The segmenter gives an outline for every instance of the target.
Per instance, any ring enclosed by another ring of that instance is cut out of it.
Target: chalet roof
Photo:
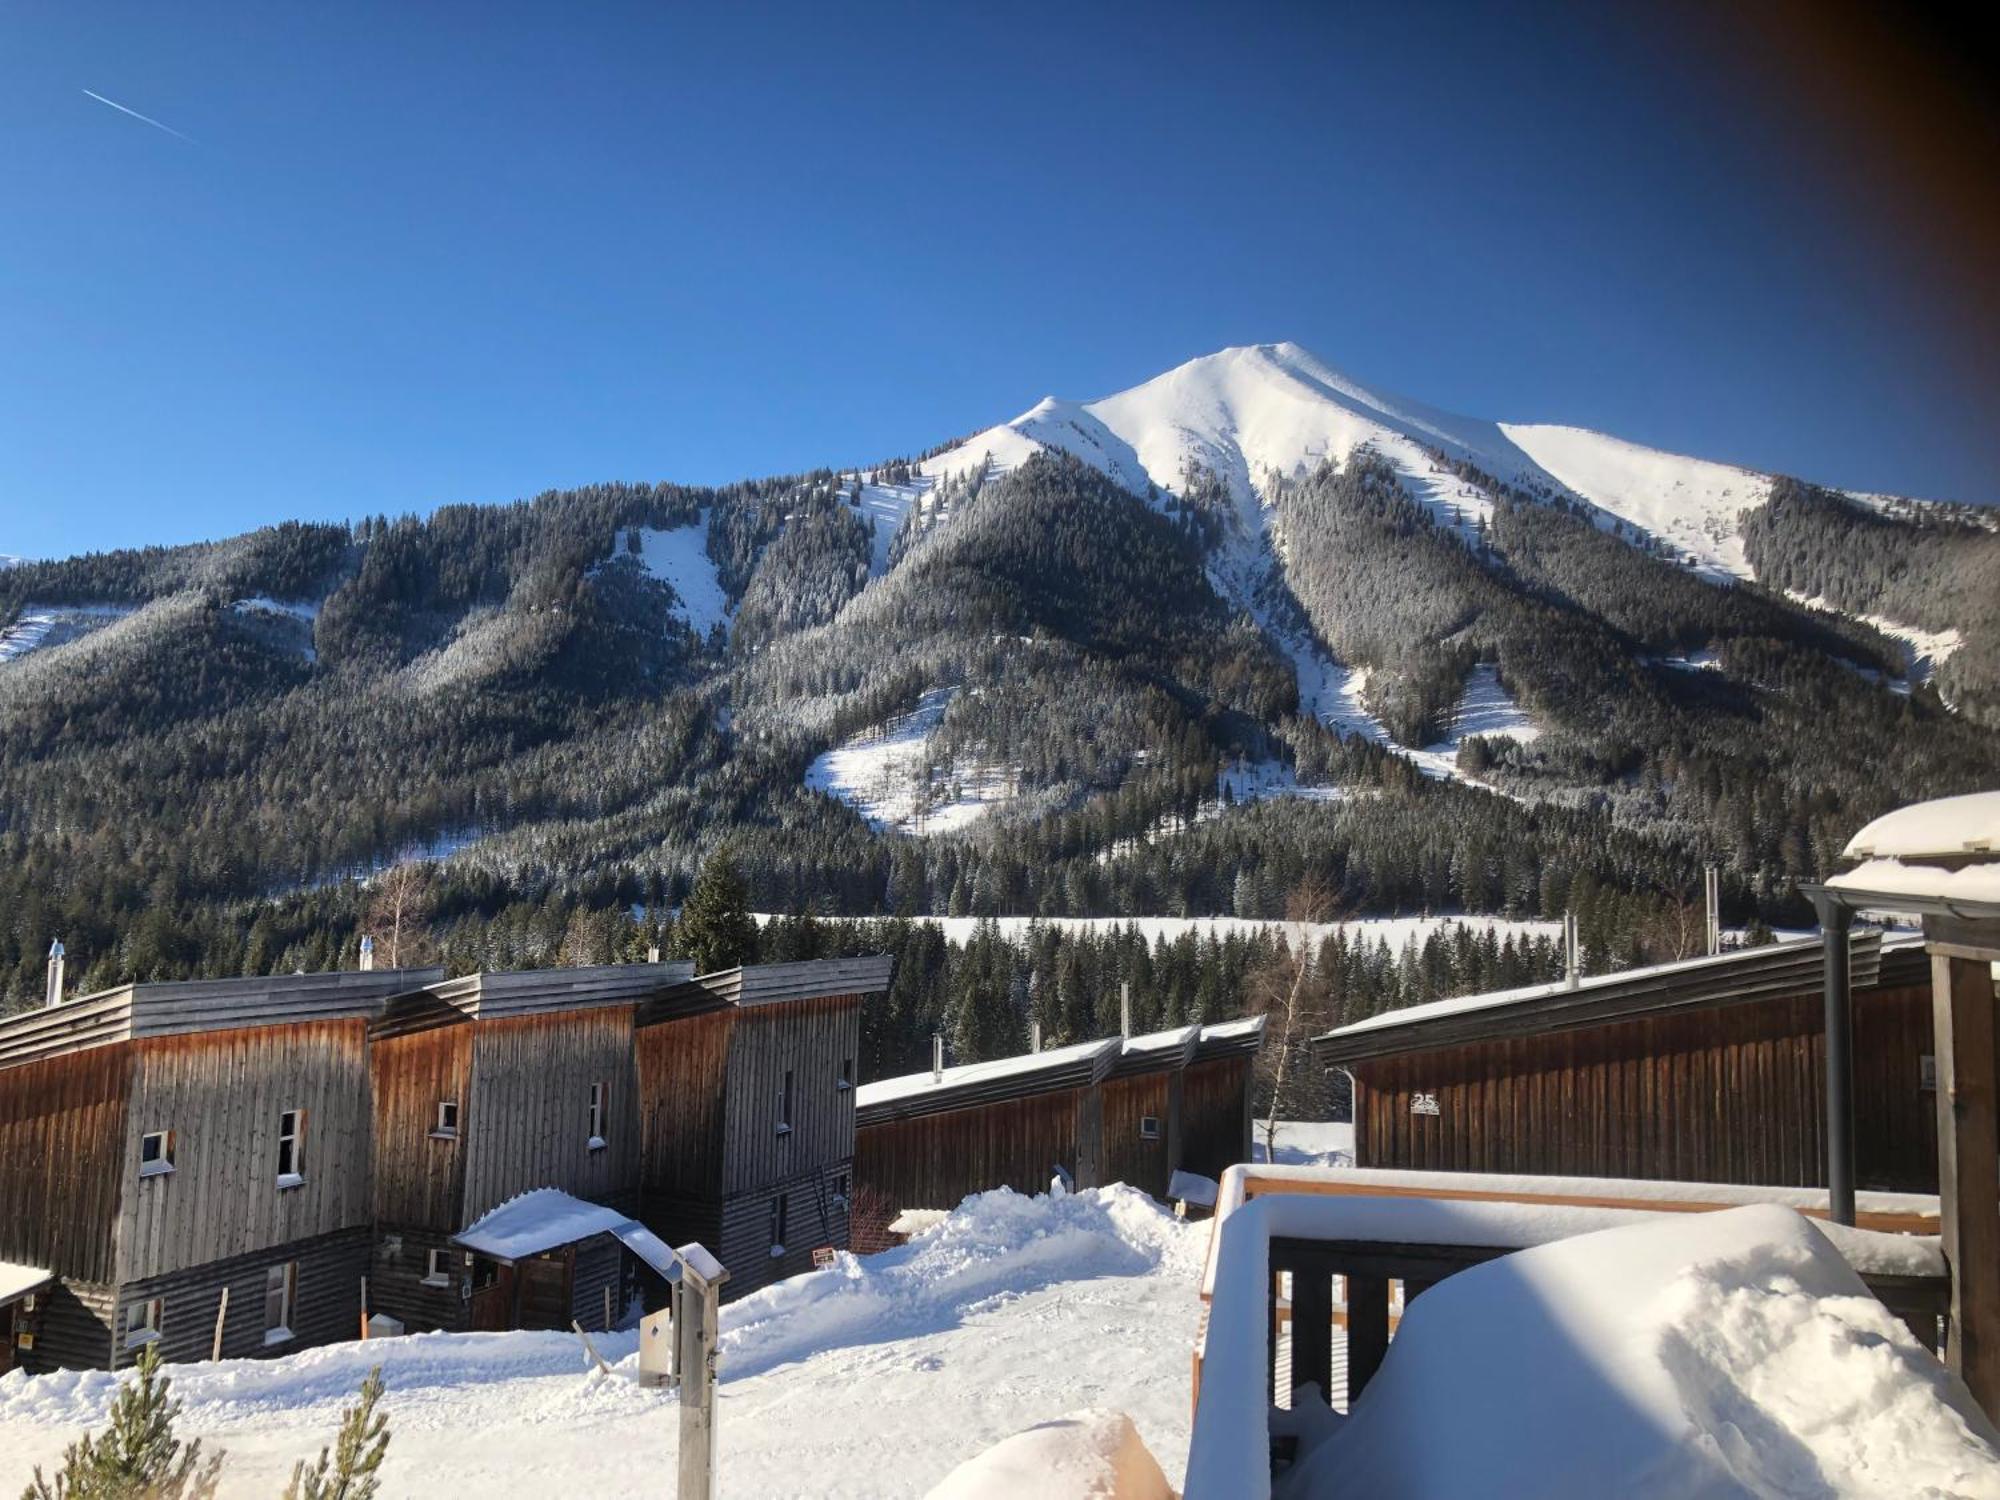
[[[1573,990],[1560,981],[1487,994],[1451,998],[1390,1012],[1341,1027],[1312,1041],[1314,1056],[1322,1067],[1490,1039],[1566,1031],[1638,1016],[1819,993],[1823,975],[1821,940],[1811,937],[1581,979]],[[1855,989],[1919,982],[1927,971],[1920,937],[1914,934],[1885,935],[1871,927],[1852,933],[1851,970]]]
[[[375,1017],[390,997],[440,980],[443,970],[430,968],[257,976],[124,985],[0,1019],[0,1068],[125,1040],[306,1021]]]
[[[646,1025],[729,1006],[747,1007],[833,997],[864,995],[886,991],[893,973],[893,958],[887,954],[850,958],[835,958],[740,966],[700,976],[683,975],[681,982],[655,996],[639,1013],[638,1024]]]
[[[856,1092],[856,1124],[862,1126],[1090,1085],[1109,1077],[1175,1070],[1208,1058],[1253,1054],[1261,1045],[1266,1018],[1260,1016],[1206,1026],[1188,1026],[1127,1039],[1112,1037],[1033,1053],[946,1068],[936,1077],[928,1071],[863,1084]]]
[[[481,972],[426,985],[428,992],[469,1017],[493,1018],[604,1005],[630,1004],[686,981],[692,975],[692,964],[684,959],[664,962]]]

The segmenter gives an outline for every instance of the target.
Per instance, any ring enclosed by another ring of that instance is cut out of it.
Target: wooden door
[[[567,1329],[572,1319],[573,1246],[519,1261],[516,1267],[519,1277],[519,1327],[526,1329]]]
[[[480,1257],[475,1260],[474,1285],[469,1308],[469,1328],[473,1331],[511,1331],[515,1326],[515,1304],[516,1274],[514,1266]]]

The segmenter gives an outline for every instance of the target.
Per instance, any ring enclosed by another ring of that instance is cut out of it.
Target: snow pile
[[[775,1284],[731,1305],[718,1348],[732,1377],[752,1375],[801,1359],[824,1347],[896,1341],[957,1326],[969,1313],[991,1309],[1053,1283],[1081,1277],[1142,1276],[1170,1261],[1185,1269],[1190,1295],[1199,1272],[1200,1250],[1183,1225],[1140,1191],[1118,1185],[1074,1194],[1028,1197],[1005,1188],[970,1196],[948,1217],[904,1246],[863,1258],[842,1252],[830,1268]]]
[[[1086,1410],[1035,1426],[1006,1440],[960,1466],[928,1494],[925,1500],[1016,1500],[1029,1495],[1041,1500],[1175,1500],[1165,1477],[1128,1416],[1116,1411]]]
[[[647,573],[669,584],[677,597],[675,612],[704,640],[718,623],[728,630],[730,605],[707,550],[705,525],[698,522],[669,530],[641,529],[639,561]]]
[[[967,768],[933,766],[929,744],[958,689],[946,687],[924,693],[913,711],[859,732],[815,758],[806,771],[806,787],[834,796],[856,809],[876,832],[894,829],[919,836],[958,832],[1018,796],[1018,774],[1010,769],[977,765]]]
[[[1661,1500],[1728,1495],[1855,1497],[2000,1495],[2000,1438],[1953,1376],[1867,1290],[1825,1237],[1788,1208],[1762,1205],[1647,1221],[1529,1249],[1446,1279],[1410,1307],[1382,1367],[1348,1418],[1289,1474],[1277,1494],[1295,1500],[1340,1496],[1592,1497],[1637,1494]]]

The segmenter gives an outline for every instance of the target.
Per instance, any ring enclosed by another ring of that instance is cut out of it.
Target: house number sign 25
[[[1439,1116],[1440,1108],[1436,1094],[1429,1092],[1417,1092],[1412,1094],[1410,1110],[1413,1115]]]

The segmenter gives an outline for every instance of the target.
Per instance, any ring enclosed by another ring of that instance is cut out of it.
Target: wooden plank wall
[[[556,1187],[580,1197],[610,1203],[635,1201],[639,1174],[639,1114],[631,1006],[619,1005],[475,1022],[472,1100],[461,1142],[465,1157],[465,1216],[467,1224],[505,1200],[533,1188]],[[588,1088],[593,1081],[610,1085],[603,1150],[588,1150]]]
[[[19,1353],[19,1367],[31,1373],[44,1373],[57,1369],[100,1369],[109,1367],[117,1296],[114,1285],[79,1281],[61,1281],[47,1293],[39,1310],[34,1350]]]
[[[1217,1181],[1229,1166],[1249,1160],[1249,1100],[1250,1058],[1226,1057],[1192,1064],[1183,1077],[1182,1168]]]
[[[109,1283],[116,1277],[114,1231],[122,1189],[129,1183],[123,1171],[134,1043],[112,1044],[0,1070],[0,1216],[0,1260],[42,1267],[86,1282]]]
[[[701,1015],[638,1028],[635,1043],[641,1099],[642,1197],[645,1201],[721,1195],[726,1072],[737,1011],[724,1007]]]
[[[1363,1088],[1356,1156],[1361,1166],[1813,1186],[1824,1185],[1824,1068],[1820,1001],[1798,997],[1623,1021],[1586,1029],[1495,1041],[1358,1063],[1352,1069]],[[1928,1049],[1927,994],[1920,990],[1864,992],[1856,997],[1857,1172],[1862,1186],[1935,1192],[1935,1126],[1923,1126],[1933,1098],[1919,1087],[1919,1057]],[[1417,1092],[1435,1097],[1437,1115],[1411,1113]]]
[[[385,1225],[377,1227],[371,1243],[369,1301],[370,1311],[384,1313],[403,1321],[408,1332],[459,1331],[468,1327],[468,1303],[461,1290],[461,1283],[470,1284],[466,1251],[450,1243],[447,1232],[430,1229],[397,1229]],[[429,1250],[433,1248],[449,1251],[447,1284],[441,1287],[424,1284]]]
[[[122,1286],[118,1294],[120,1307],[159,1296],[163,1302],[159,1347],[162,1359],[171,1364],[209,1359],[222,1289],[230,1289],[221,1349],[225,1358],[274,1357],[322,1344],[356,1339],[359,1331],[361,1278],[368,1268],[370,1230],[362,1226],[221,1261],[198,1265]],[[267,1267],[290,1262],[297,1265],[291,1339],[273,1344],[265,1343],[264,1304]],[[115,1368],[132,1364],[138,1350],[115,1349]]]
[[[1170,1155],[1171,1087],[1179,1075],[1164,1072],[1105,1080],[1102,1086],[1102,1105],[1105,1182],[1124,1182],[1164,1201],[1174,1164]],[[1148,1115],[1157,1119],[1159,1135],[1149,1141],[1141,1136],[1141,1120]]]
[[[783,1278],[811,1270],[813,1249],[824,1246],[845,1247],[851,1238],[848,1211],[835,1200],[836,1179],[845,1169],[822,1169],[774,1186],[733,1196],[723,1204],[714,1249],[731,1274],[723,1289],[724,1300],[732,1300]],[[783,1256],[772,1256],[769,1237],[771,1201],[781,1195],[786,1201],[787,1230]]]
[[[464,1227],[465,1145],[469,1132],[479,1129],[480,1121],[470,1107],[474,1023],[460,1022],[373,1040],[369,1046],[374,1105],[373,1213],[378,1224],[452,1232]],[[445,1098],[460,1103],[458,1140],[434,1138],[438,1102]]]
[[[852,1159],[855,1150],[854,1089],[839,1087],[841,1063],[858,1058],[859,998],[850,995],[744,1009],[735,1025],[727,1065],[723,1190],[725,1196],[755,1191]],[[778,1130],[783,1080],[788,1070],[793,1078],[791,1129]]]
[[[120,1178],[127,1186],[118,1220],[118,1281],[131,1283],[370,1222],[371,1115],[364,1021],[354,1018],[145,1039],[134,1043],[136,1063]],[[303,1186],[281,1189],[276,1181],[281,1113],[304,1108]],[[138,1178],[141,1136],[161,1128],[175,1131],[175,1170],[168,1175]]]
[[[1066,1167],[1084,1185],[1078,1170],[1080,1095],[1095,1095],[1095,1089],[1061,1091],[869,1126],[857,1132],[854,1173],[857,1190],[883,1205],[890,1216],[905,1208],[954,1208],[967,1194],[1007,1186],[1024,1193],[1046,1192],[1056,1164]]]

